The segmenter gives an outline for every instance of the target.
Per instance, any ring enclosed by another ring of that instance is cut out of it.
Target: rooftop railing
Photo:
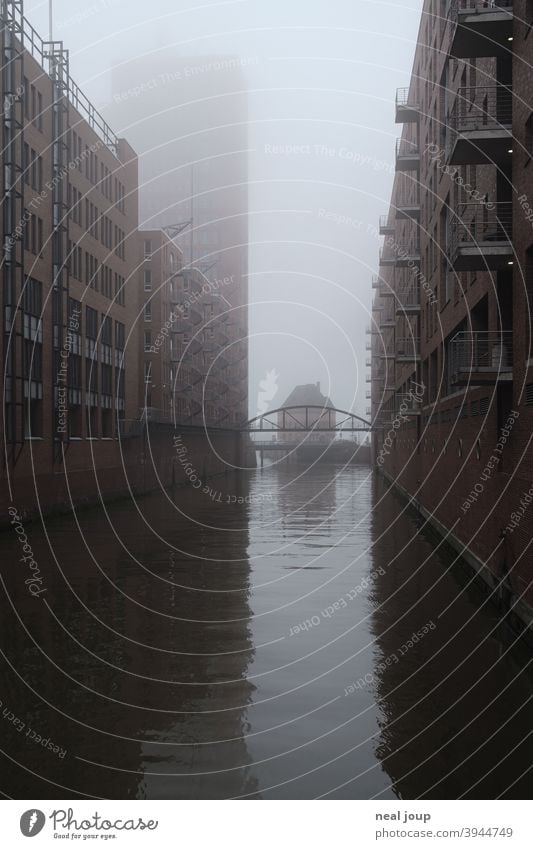
[[[15,36],[22,35],[24,46],[46,73],[50,72],[51,55],[52,51],[63,50],[63,41],[49,42],[43,40],[18,7],[13,16],[8,14],[7,24],[13,28]],[[112,153],[116,156],[118,145],[118,138],[103,117],[74,81],[68,73],[68,78],[64,81],[69,101],[107,146],[111,149]]]

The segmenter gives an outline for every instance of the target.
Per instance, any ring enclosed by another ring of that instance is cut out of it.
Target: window
[[[121,305],[125,305],[125,278],[117,273],[115,271],[115,300],[117,304]]]
[[[37,191],[37,156],[35,151],[32,147],[30,155],[31,159],[31,188]]]
[[[112,346],[112,320],[110,316],[106,316],[102,315],[101,332],[101,340],[103,344],[108,346]]]
[[[144,382],[147,383],[151,383],[152,378],[151,377],[152,365],[151,361],[145,361],[144,364]]]
[[[96,340],[98,332],[98,315],[97,311],[87,305],[86,310],[86,337]]]
[[[102,364],[101,369],[101,373],[102,379],[101,384],[102,390],[102,394],[107,396],[111,396],[113,391],[112,376],[112,369],[111,365],[107,364]]]
[[[42,309],[42,284],[32,278],[27,278],[24,288],[23,299],[23,304],[24,312],[37,317],[40,317]]]
[[[152,289],[152,273],[150,269],[145,269],[144,272],[144,291],[151,291]]]
[[[123,230],[119,228],[115,225],[115,254],[119,257],[124,260],[125,258],[125,234]]]
[[[26,233],[26,249],[35,255],[39,255],[42,251],[43,247],[43,220],[31,213],[27,214]]]
[[[28,144],[24,142],[23,151],[23,172],[24,180],[25,184],[30,185],[30,149]]]
[[[149,239],[145,239],[144,242],[144,258],[148,260],[150,260],[152,256],[152,241]]]
[[[40,437],[42,433],[42,331],[40,318],[42,309],[42,284],[32,278],[27,278],[23,292],[23,330],[24,338],[23,375],[28,387],[28,391],[24,406],[25,437]]]
[[[152,307],[150,302],[146,302],[144,306],[144,321],[150,322],[152,319]]]
[[[30,86],[28,78],[24,76],[24,82],[23,80],[24,88],[24,112],[25,118],[29,120],[30,116]]]
[[[525,164],[528,164],[530,160],[533,156],[533,111],[526,122],[525,127],[525,145],[526,149],[525,156]]]
[[[144,350],[145,352],[149,352],[152,346],[152,335],[151,330],[145,330],[144,333]]]
[[[37,93],[36,88],[32,83],[31,88],[31,118],[33,123],[36,124],[37,108]]]
[[[121,322],[115,321],[115,349],[122,351],[125,349],[125,325]]]

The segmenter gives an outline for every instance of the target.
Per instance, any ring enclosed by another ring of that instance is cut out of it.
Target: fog
[[[155,0],[151,4],[117,0],[53,0],[53,35],[70,49],[71,74],[119,133],[130,138],[134,148],[138,126],[129,132],[118,107],[114,80],[135,61],[144,69],[159,67],[163,55],[201,68],[212,56],[235,56],[248,93],[247,122],[249,237],[250,414],[255,414],[261,381],[274,372],[277,388],[271,403],[278,407],[296,384],[321,382],[322,389],[338,407],[364,415],[366,406],[365,327],[370,323],[371,277],[377,270],[379,215],[387,212],[394,171],[394,141],[400,130],[394,123],[395,88],[408,85],[422,1],[337,0],[288,3],[280,0],[195,3],[185,0]],[[26,16],[44,37],[48,31],[48,4],[26,2]],[[150,114],[151,95],[147,92],[141,104],[154,146],[158,144],[158,113]],[[187,128],[176,126],[176,137]],[[176,85],[167,89],[171,100]]]

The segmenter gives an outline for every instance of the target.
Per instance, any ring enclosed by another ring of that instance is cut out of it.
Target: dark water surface
[[[513,639],[498,626],[499,613],[421,530],[406,506],[364,467],[320,467],[306,473],[303,468],[272,468],[241,481],[228,477],[212,482],[213,495],[181,490],[102,508],[24,526],[46,590],[38,599],[29,595],[20,543],[11,529],[0,537],[3,586],[0,670],[1,792],[12,798],[336,798],[530,798],[533,755],[533,684],[526,650],[509,648]]]

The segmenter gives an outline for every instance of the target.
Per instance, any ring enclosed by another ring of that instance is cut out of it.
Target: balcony
[[[394,328],[396,324],[396,319],[394,313],[388,309],[383,312],[379,320],[379,325],[380,329]]]
[[[389,247],[381,247],[379,254],[379,267],[394,267],[396,263],[396,257],[393,253],[391,256]]]
[[[513,0],[452,0],[449,15],[451,29],[450,56],[457,59],[469,59],[485,57],[508,56],[512,49],[513,31]]]
[[[417,170],[420,168],[420,152],[418,144],[401,138],[396,141],[396,172],[403,172]]]
[[[379,289],[379,294],[380,298],[394,297],[394,291],[390,283],[386,283],[386,282],[382,280],[381,285]]]
[[[455,335],[450,343],[450,373],[452,383],[477,385],[492,384],[503,381],[513,381],[513,331],[476,331],[474,332],[461,332]]]
[[[419,416],[421,413],[421,401],[417,400],[413,394],[406,394],[396,393],[396,413],[405,415],[406,416]]]
[[[418,244],[398,244],[396,247],[396,252],[395,265],[397,268],[404,267],[410,267],[420,264],[420,248]]]
[[[372,394],[370,390],[367,390],[365,394],[365,396],[367,400],[371,400]]]
[[[415,363],[420,361],[420,339],[413,336],[409,336],[407,337],[401,337],[396,339],[396,359],[397,363]]]
[[[459,89],[452,111],[447,119],[450,127],[449,148],[449,162],[453,165],[480,164],[492,164],[509,162],[513,146],[512,125],[513,106],[511,90],[503,86],[478,86],[474,88],[464,87]]]
[[[454,271],[496,271],[513,265],[512,228],[512,202],[495,204],[483,203],[462,204],[459,208],[457,217],[450,222],[448,238],[449,252],[449,261]]]
[[[421,304],[420,303],[420,292],[418,286],[413,285],[407,288],[399,289],[396,293],[397,302],[396,305],[396,315],[416,315],[420,313]]]
[[[395,351],[385,348],[379,352],[376,356],[380,359],[385,361],[390,360],[395,360],[396,356]]]
[[[378,275],[374,275],[372,279],[372,289],[376,290],[379,289],[380,285],[380,278]],[[367,332],[371,332],[370,331],[367,327]]]
[[[400,220],[410,220],[418,222],[420,218],[420,211],[421,209],[419,191],[403,191],[398,193],[395,200],[396,206],[396,218]]]
[[[396,231],[396,227],[394,223],[389,221],[389,215],[381,215],[379,222],[379,234],[383,236],[394,236]]]
[[[383,428],[385,429],[389,427],[393,424],[395,416],[393,410],[385,409],[381,409],[376,417],[376,424],[379,428]]]
[[[396,94],[396,116],[395,121],[400,124],[407,123],[415,123],[419,121],[420,115],[420,108],[418,103],[410,93],[410,88],[398,88]]]
[[[372,344],[371,340],[367,340],[365,345],[366,351],[371,351],[372,349]]]

